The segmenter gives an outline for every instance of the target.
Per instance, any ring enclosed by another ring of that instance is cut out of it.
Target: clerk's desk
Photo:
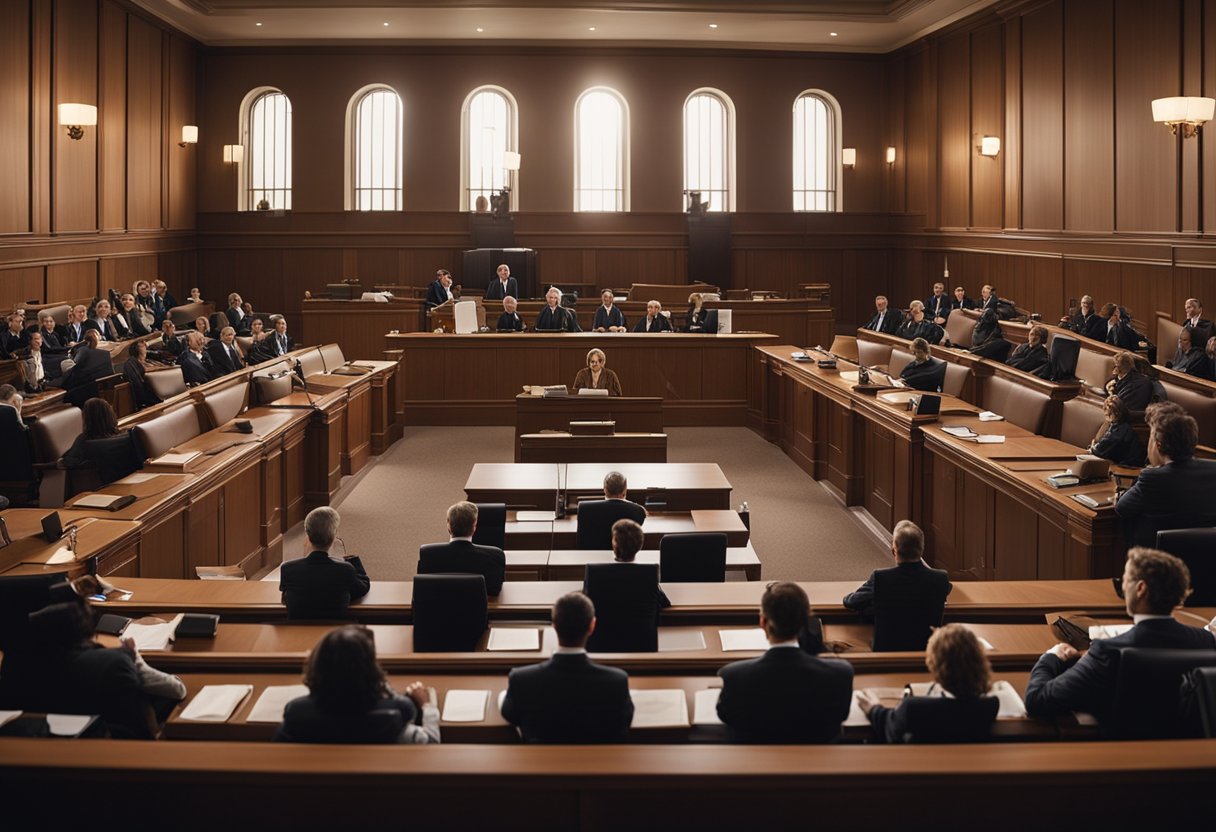
[[[472,502],[503,502],[513,509],[552,510],[560,487],[569,506],[576,505],[579,498],[603,499],[603,478],[611,471],[618,471],[627,478],[629,498],[643,504],[648,497],[664,503],[666,511],[687,511],[697,509],[730,509],[732,486],[716,463],[625,463],[590,462],[564,464],[542,463],[476,463],[464,485],[466,499]]]
[[[657,549],[664,535],[696,532],[714,532],[726,534],[728,547],[745,547],[749,540],[749,531],[736,511],[726,509],[701,509],[684,512],[649,513],[642,525],[645,549]],[[546,520],[518,519],[520,512],[508,511],[505,529],[505,550],[544,549],[574,549],[578,547],[577,516],[568,516],[559,520]]]
[[[664,433],[631,433],[619,432],[601,435],[580,435],[567,432],[547,432],[520,435],[517,443],[518,461],[522,463],[604,463],[608,464],[633,463],[667,463],[668,436]]]
[[[1081,580],[1077,581],[1011,581],[963,582],[955,585],[945,609],[945,620],[996,623],[1041,623],[1047,613],[1059,610],[1083,611],[1094,616],[1121,616],[1125,603],[1116,596],[1109,580]],[[287,619],[276,581],[213,581],[124,578],[115,585],[132,593],[130,600],[97,604],[103,610],[133,617],[146,614],[167,615],[182,612],[219,614],[225,622],[266,622]],[[765,584],[758,581],[730,581],[721,583],[664,583],[663,588],[673,605],[660,613],[662,624],[755,624]],[[565,593],[582,589],[580,577],[569,580],[507,581],[498,597],[489,599],[489,616],[492,621],[521,620],[547,620],[554,602]],[[412,623],[412,582],[373,581],[369,593],[349,606],[350,618],[367,623]],[[842,597],[856,588],[857,582],[798,582],[807,593],[814,613],[827,622],[856,622],[858,615],[841,604]]]
[[[521,393],[515,397],[515,462],[541,461],[523,459],[522,440],[524,435],[554,430],[566,431],[572,421],[614,421],[616,431],[623,433],[662,433],[665,428],[663,398],[654,396],[647,397],[631,396],[592,396],[576,395],[547,397]],[[654,461],[624,459],[621,461]]]

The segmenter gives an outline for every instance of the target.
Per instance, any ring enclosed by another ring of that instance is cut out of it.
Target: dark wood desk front
[[[736,511],[723,509],[701,509],[688,512],[651,513],[643,525],[645,549],[658,549],[663,535],[695,532],[719,532],[727,534],[728,547],[743,547],[749,542],[749,532]],[[506,527],[506,549],[574,549],[578,546],[577,517],[570,516],[556,521],[517,520],[515,512],[509,512]]]
[[[663,464],[667,462],[667,433],[617,433],[609,435],[576,435],[554,432],[548,433],[526,434],[520,437],[517,446],[521,463],[614,463],[631,462]]]
[[[731,505],[731,485],[716,463],[619,463],[594,462],[557,465],[546,463],[478,463],[474,465],[464,487],[467,500],[474,502],[503,502],[510,507],[552,511],[559,486],[565,495],[568,506],[575,506],[580,498],[603,498],[603,478],[611,471],[618,471],[627,478],[629,498],[639,503],[645,503],[647,498],[664,503],[667,511],[687,511],[695,509],[729,509]]]
[[[662,398],[657,396],[645,397],[606,397],[574,395],[548,398],[521,393],[515,397],[515,462],[534,461],[522,458],[521,437],[526,434],[538,434],[544,431],[568,431],[572,421],[614,421],[616,431],[624,433],[662,433],[665,429]]]

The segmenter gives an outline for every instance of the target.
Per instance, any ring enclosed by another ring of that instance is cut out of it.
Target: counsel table
[[[642,504],[650,496],[670,511],[687,511],[695,509],[729,509],[731,505],[731,485],[716,463],[631,463],[611,464],[602,462],[555,465],[548,463],[476,463],[464,485],[465,497],[472,502],[502,502],[513,508],[523,509],[552,510],[559,488],[564,492],[568,506],[576,505],[580,498],[603,499],[603,478],[611,471],[617,471],[626,476],[630,498]]]

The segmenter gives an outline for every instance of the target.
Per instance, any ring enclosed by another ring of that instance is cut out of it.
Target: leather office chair
[[[1181,559],[1190,570],[1192,592],[1185,602],[1185,606],[1216,606],[1216,527],[1159,531],[1156,538],[1156,547]]]
[[[1085,448],[1092,442],[1098,429],[1105,422],[1102,407],[1083,397],[1077,397],[1063,403],[1060,435],[1060,439],[1069,444]]]
[[[1110,720],[1101,726],[1104,736],[1120,739],[1156,739],[1197,737],[1200,732],[1198,713],[1190,713],[1182,708],[1181,685],[1185,675],[1198,667],[1216,667],[1216,650],[1189,650],[1138,648],[1125,648],[1120,651],[1115,694]]]
[[[1091,349],[1086,349],[1079,352],[1075,373],[1076,377],[1090,387],[1102,388],[1113,373],[1113,356],[1101,353]]]
[[[1191,671],[1188,678],[1197,703],[1201,731],[1204,738],[1216,738],[1216,667],[1199,667]]]
[[[627,564],[605,563],[587,565],[585,569],[584,590],[595,606],[597,625],[586,646],[590,652],[657,652],[658,593],[659,567],[652,564]]]
[[[478,514],[476,529],[472,540],[474,544],[491,546],[501,549],[505,548],[506,503],[477,503]]]
[[[628,516],[625,512],[627,507],[621,504],[626,501],[604,500],[584,500],[579,503],[577,518],[577,527],[578,549],[583,550],[611,550],[611,528],[615,522]]]
[[[116,436],[97,439],[86,440],[86,454],[92,459],[96,460],[96,470],[101,484],[110,484],[142,468],[143,460],[139,453],[138,446],[130,431]],[[73,477],[73,485],[78,486],[77,481]]]
[[[181,366],[175,366],[164,369],[157,369],[148,371],[145,377],[145,382],[152,393],[164,401],[187,390]]]
[[[907,729],[904,739],[907,743],[926,744],[986,742],[990,737],[992,725],[999,711],[999,700],[995,697],[984,697],[968,700],[918,696],[904,702]]]
[[[412,603],[415,652],[470,652],[475,650],[487,626],[487,595],[484,576],[478,575],[433,574],[414,577]]]
[[[23,424],[15,408],[0,405],[0,448],[4,449],[0,456],[0,490],[7,494],[16,502],[31,502],[36,482],[30,432]]]
[[[945,603],[945,595],[935,604],[926,605],[924,597],[920,594],[903,597],[899,586],[887,580],[888,574],[880,570],[875,573],[874,594],[876,600],[874,606],[874,625],[872,647],[873,651],[924,651],[933,628],[941,626]]]
[[[914,357],[912,353],[902,349],[893,348],[888,363],[888,370],[889,374],[895,377],[899,377],[900,372],[909,364],[913,361]]]
[[[1070,336],[1058,335],[1051,340],[1050,351],[1049,378],[1054,381],[1067,381],[1075,378],[1080,354],[1080,341]]]
[[[857,342],[858,357],[859,363],[868,367],[886,367],[891,360],[892,346],[888,344],[868,340],[860,337]]]
[[[953,346],[963,349],[970,348],[975,325],[975,320],[965,315],[959,310],[955,310],[948,317],[946,321],[946,337]]]
[[[1003,416],[1008,421],[1036,434],[1040,433],[1050,399],[1048,395],[1024,386],[1010,379],[999,375],[989,378],[984,398],[984,407]]]
[[[971,370],[964,365],[946,362],[944,378],[941,387],[944,394],[961,398],[966,384],[971,374]]]
[[[664,535],[660,543],[660,574],[663,582],[725,582],[727,545],[727,535],[723,533],[684,533]]]

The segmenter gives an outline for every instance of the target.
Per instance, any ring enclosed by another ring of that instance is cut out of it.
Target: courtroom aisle
[[[668,431],[670,462],[717,462],[732,484],[735,507],[744,500],[750,503],[753,543],[762,560],[765,580],[864,580],[874,568],[889,565],[887,551],[857,520],[778,449],[746,428],[673,428]],[[335,504],[343,517],[339,533],[348,554],[359,554],[373,580],[408,580],[414,576],[419,545],[446,540],[445,508],[463,497],[463,485],[474,462],[511,462],[513,429],[509,427],[407,427],[404,438],[341,489]],[[306,554],[301,530],[289,535],[284,549],[287,559]]]

